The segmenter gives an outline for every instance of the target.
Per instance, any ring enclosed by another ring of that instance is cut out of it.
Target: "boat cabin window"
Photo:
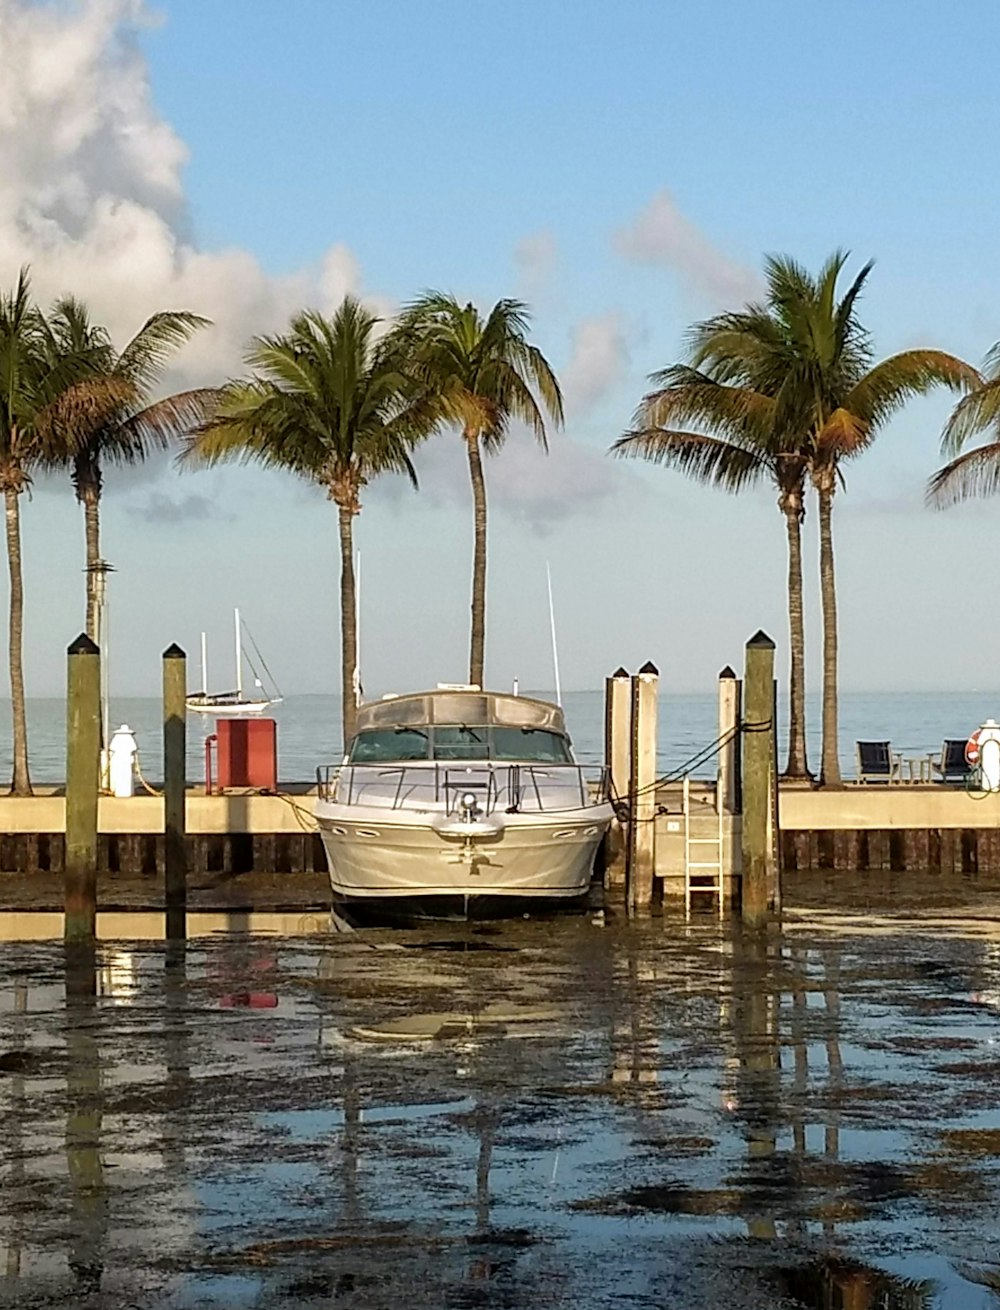
[[[428,733],[424,728],[394,728],[363,731],[356,736],[352,744],[349,758],[351,764],[383,763],[426,759],[428,755]]]
[[[516,763],[572,764],[568,741],[563,734],[542,729],[478,725],[434,725],[363,730],[354,738],[349,757],[350,764],[378,764],[426,760],[459,761],[496,759]]]
[[[440,760],[481,760],[490,758],[489,743],[489,728],[485,726],[450,725],[434,726],[433,735],[433,758]]]
[[[572,762],[568,743],[564,735],[541,729],[528,729],[494,726],[492,730],[493,740],[492,758],[514,762],[567,764]]]

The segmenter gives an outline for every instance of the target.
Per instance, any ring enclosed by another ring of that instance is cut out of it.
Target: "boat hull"
[[[320,833],[326,854],[332,894],[336,902],[384,907],[387,912],[402,905],[420,906],[425,914],[484,913],[523,913],[527,903],[553,908],[578,902],[588,893],[598,848],[611,818],[608,806],[597,806],[583,818],[570,823],[558,816],[516,816],[492,832],[463,837],[460,833],[436,831],[429,821],[403,820],[384,811],[360,817],[356,808],[332,804],[316,809]]]

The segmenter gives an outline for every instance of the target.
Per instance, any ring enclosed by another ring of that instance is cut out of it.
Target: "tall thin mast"
[[[356,554],[355,583],[355,662],[353,678],[353,687],[355,704],[360,706],[362,698],[362,688],[360,663],[361,647],[361,553],[359,549]]]
[[[237,607],[234,611],[235,637],[235,652],[236,692],[238,699],[242,700],[242,668],[240,622],[240,615]]]
[[[547,562],[546,566],[548,594],[551,636],[556,703],[561,706],[561,690],[556,632],[550,564]]]
[[[206,634],[203,630],[201,634],[201,660],[202,690],[207,696],[208,692],[207,663],[207,643]]]

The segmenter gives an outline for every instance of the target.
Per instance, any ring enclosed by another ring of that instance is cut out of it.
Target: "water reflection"
[[[139,1298],[152,1307],[283,1305],[342,1297],[361,1305],[682,1304],[689,1308],[800,1305],[853,1310],[931,1306],[934,1293],[968,1310],[984,1303],[963,1269],[989,1267],[990,1218],[1000,1197],[994,1010],[971,998],[987,991],[996,967],[980,943],[880,938],[732,934],[711,928],[511,924],[473,950],[441,951],[435,938],[386,933],[308,940],[241,937],[162,945],[100,947],[89,959],[54,946],[11,947],[0,959],[0,1094],[3,1113],[0,1302],[59,1301],[53,1268],[69,1272],[76,1300],[109,1307]],[[919,1252],[919,1279],[909,1281],[884,1259],[892,1250]],[[418,1016],[465,1015],[470,1019],[422,1031]],[[232,1003],[264,994],[275,1004]]]
[[[823,1310],[930,1310],[936,1299],[934,1284],[928,1280],[907,1280],[857,1263],[835,1259],[826,1259],[797,1267],[775,1270],[768,1279],[782,1296],[792,1299],[796,1305]]]
[[[103,1279],[108,1218],[107,1196],[101,1150],[102,1105],[101,1061],[97,1027],[96,995],[98,965],[94,948],[76,942],[66,947],[65,968],[66,1124],[65,1151],[71,1203],[68,1262],[79,1296],[90,1296],[99,1291]]]

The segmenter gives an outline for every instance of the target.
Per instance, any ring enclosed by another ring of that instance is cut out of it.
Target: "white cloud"
[[[589,411],[625,376],[629,362],[628,338],[621,315],[615,311],[584,319],[573,328],[571,356],[561,375],[567,413],[571,419]]]
[[[246,340],[257,332],[278,330],[295,310],[309,304],[329,311],[347,291],[358,292],[362,281],[356,259],[346,245],[334,244],[314,267],[280,279],[267,274],[245,249],[201,250],[190,240],[182,173],[188,149],[158,113],[151,94],[147,64],[136,41],[137,29],[152,20],[144,0],[80,0],[72,5],[21,0],[0,0],[0,281],[9,286],[21,264],[31,263],[35,294],[42,303],[67,290],[81,297],[122,344],[152,312],[166,308],[194,310],[212,319],[215,327],[198,335],[178,358],[178,383],[211,384],[239,370]]]
[[[548,454],[524,428],[515,428],[497,456],[484,458],[488,506],[492,512],[524,523],[542,536],[561,522],[581,513],[593,518],[618,504],[622,496],[634,497],[644,494],[644,484],[623,464],[608,457],[603,451],[562,433],[550,434]],[[368,500],[388,499],[398,505],[459,506],[471,512],[469,473],[463,442],[454,431],[445,431],[422,444],[414,458],[420,484],[416,498],[408,482],[396,477],[379,479],[368,491]]]
[[[687,291],[697,299],[706,301],[714,308],[736,308],[760,295],[761,285],[756,273],[734,261],[717,248],[694,223],[681,212],[669,192],[660,190],[629,226],[615,234],[615,245],[621,255],[632,262],[663,267],[675,273]]]

